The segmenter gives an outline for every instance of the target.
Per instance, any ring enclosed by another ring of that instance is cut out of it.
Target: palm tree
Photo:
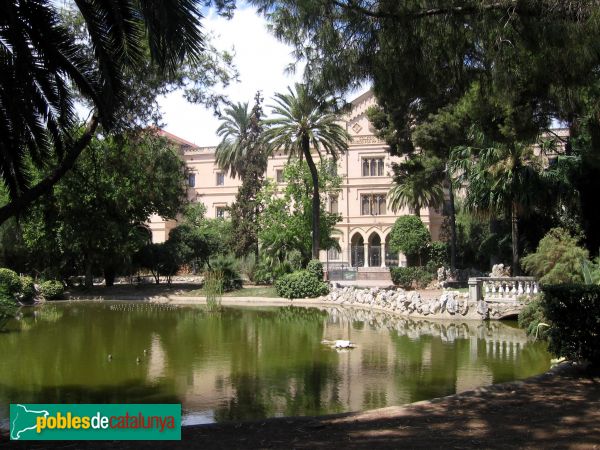
[[[390,189],[388,194],[390,207],[395,212],[404,207],[408,207],[414,212],[415,216],[420,217],[421,208],[428,207],[438,207],[442,205],[444,201],[444,191],[442,185],[444,178],[444,172],[442,162],[438,158],[419,155],[410,157],[404,162],[392,165],[394,173],[393,180],[394,186]]]
[[[216,149],[215,156],[218,166],[222,169],[230,173],[232,177],[238,176],[243,170],[245,159],[251,149],[256,143],[249,141],[251,122],[251,116],[248,103],[237,103],[225,109],[223,114],[220,119],[222,123],[217,130],[217,135],[222,138]]]
[[[541,158],[535,155],[533,145],[518,143],[507,144],[494,143],[483,148],[465,147],[458,147],[452,152],[451,163],[453,169],[460,174],[460,180],[466,189],[465,207],[469,210],[487,215],[503,214],[511,220],[512,265],[514,275],[519,275],[519,237],[518,218],[529,211],[534,205],[539,203],[548,178],[544,172]]]
[[[73,165],[100,125],[107,131],[113,125],[116,112],[124,101],[126,75],[140,69],[148,55],[153,63],[165,73],[174,73],[185,57],[197,62],[202,53],[203,36],[199,26],[201,17],[198,2],[190,0],[122,0],[110,2],[75,1],[92,50],[68,29],[57,10],[57,2],[53,0],[9,0],[3,3],[0,19],[0,171],[9,195],[9,202],[0,208],[0,223],[25,209],[36,199],[50,190]],[[73,105],[78,94],[91,104],[92,111],[84,131],[72,132],[77,120]],[[48,174],[32,186],[28,168],[30,162]]]
[[[346,152],[350,136],[338,122],[340,118],[335,114],[331,103],[321,95],[317,95],[305,84],[295,83],[294,91],[289,86],[286,94],[280,93],[276,94],[272,111],[275,117],[265,122],[268,128],[264,135],[270,152],[280,150],[292,157],[306,159],[311,175],[313,187],[312,200],[312,257],[318,260],[320,243],[320,205],[318,171],[312,156],[311,149],[317,152],[320,158],[326,153],[332,156],[335,161],[339,154]]]

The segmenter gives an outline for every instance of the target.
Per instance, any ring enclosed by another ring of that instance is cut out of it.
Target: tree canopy
[[[101,125],[104,132],[114,128],[123,117],[129,117],[128,104],[135,103],[133,94],[140,86],[134,82],[142,78],[139,74],[152,73],[171,81],[180,74],[184,61],[207,68],[201,63],[205,50],[205,38],[201,29],[201,4],[213,4],[226,14],[234,5],[231,0],[201,1],[188,0],[148,1],[95,2],[79,1],[73,3],[79,18],[78,28],[67,15],[61,15],[56,1],[10,0],[4,4],[0,24],[0,173],[8,194],[8,202],[0,208],[0,222],[13,215],[21,212],[58,182],[73,166],[78,156],[87,146]],[[90,116],[83,131],[78,130],[75,103],[78,98],[90,104]],[[190,95],[198,99],[202,98],[202,88],[208,77],[199,76]],[[43,176],[33,182],[32,167]]]

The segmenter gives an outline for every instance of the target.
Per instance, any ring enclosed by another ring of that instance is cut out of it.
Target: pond
[[[359,309],[278,307],[225,307],[221,312],[211,313],[201,306],[179,306],[129,302],[61,302],[25,310],[25,315],[0,334],[0,425],[7,427],[8,403],[182,403],[185,424],[254,419],[269,417],[327,414],[396,405],[443,396],[489,384],[529,377],[549,369],[550,357],[543,343],[528,341],[524,333],[513,324],[494,322],[438,322],[408,319]],[[338,351],[320,342],[324,340],[349,339],[358,346],[354,349]]]

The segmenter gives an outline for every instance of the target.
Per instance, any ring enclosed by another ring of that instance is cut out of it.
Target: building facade
[[[326,199],[328,210],[341,214],[342,220],[337,224],[333,237],[338,240],[341,250],[321,251],[320,258],[328,267],[345,266],[357,267],[364,271],[376,271],[389,266],[406,265],[406,260],[402,254],[396,254],[389,249],[389,235],[397,216],[412,214],[407,208],[393,213],[387,200],[387,193],[391,186],[392,162],[399,162],[400,158],[390,156],[385,143],[376,137],[366,114],[368,108],[376,104],[374,96],[370,90],[351,102],[351,111],[341,120],[352,138],[347,152],[337,160],[337,173],[342,179],[341,189],[338,194]],[[234,202],[241,180],[229,177],[215,163],[215,147],[199,147],[167,133],[163,134],[179,145],[188,173],[188,201],[201,202],[207,207],[207,217],[226,217],[226,208]],[[439,239],[443,218],[440,210],[422,208],[420,218],[429,229],[433,240]],[[176,221],[165,221],[154,215],[149,222],[153,242],[164,242],[168,237],[170,230],[176,226]],[[289,158],[283,154],[275,154],[269,158],[266,176],[282,184],[283,169]]]

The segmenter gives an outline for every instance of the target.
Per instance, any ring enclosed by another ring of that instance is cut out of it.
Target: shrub
[[[61,281],[53,280],[49,280],[41,283],[40,288],[41,295],[47,300],[52,300],[61,298],[64,291],[64,286]]]
[[[537,339],[544,339],[547,335],[548,328],[542,324],[548,324],[548,320],[545,316],[543,302],[542,300],[537,299],[529,302],[518,315],[518,323],[519,327],[525,329],[528,336],[534,337]]]
[[[392,281],[397,285],[405,289],[410,289],[414,287],[419,288],[425,288],[434,278],[433,274],[426,270],[425,268],[416,266],[418,267],[392,267],[390,270]]]
[[[6,285],[0,285],[0,330],[2,330],[5,326],[8,321],[16,316],[18,310],[18,306],[14,300],[13,296],[7,289]]]
[[[21,281],[17,273],[12,270],[5,268],[0,268],[0,286],[4,286],[7,294],[15,298],[20,293],[21,289]]]
[[[312,273],[306,270],[301,270],[283,276],[275,282],[276,293],[281,297],[292,299],[295,298],[311,298],[326,295],[329,291],[328,285],[320,280]]]
[[[563,356],[568,359],[579,360],[587,360],[597,367],[600,363],[600,286],[593,285],[562,284],[564,285],[547,285],[542,287],[544,313],[552,325],[548,332],[549,350],[558,356]]]
[[[323,266],[321,262],[318,260],[314,259],[310,261],[309,260],[306,270],[311,273],[319,280],[323,280]]]
[[[576,238],[572,237],[567,230],[560,228],[553,228],[541,239],[535,253],[530,254],[522,259],[522,266],[529,272],[536,276],[542,284],[579,283],[583,281],[583,275],[581,262],[588,259],[588,251],[578,246],[578,242]]]
[[[420,218],[411,215],[409,216],[402,216],[397,219],[391,231],[389,245],[391,250],[395,252],[401,252],[408,256],[419,256],[419,261],[423,252],[428,246],[431,240],[430,234],[427,228],[423,223]]]
[[[220,255],[210,261],[211,270],[222,274],[222,287],[224,291],[229,291],[242,288],[242,279],[236,267],[236,262],[233,257]]]
[[[432,241],[427,250],[427,261],[428,259],[427,267],[431,266],[432,268],[436,270],[440,267],[447,267],[449,264],[449,250],[447,242],[436,241]]]
[[[25,303],[30,303],[34,301],[36,295],[36,291],[33,279],[28,276],[23,276],[20,280],[21,284],[20,295],[20,300]]]

